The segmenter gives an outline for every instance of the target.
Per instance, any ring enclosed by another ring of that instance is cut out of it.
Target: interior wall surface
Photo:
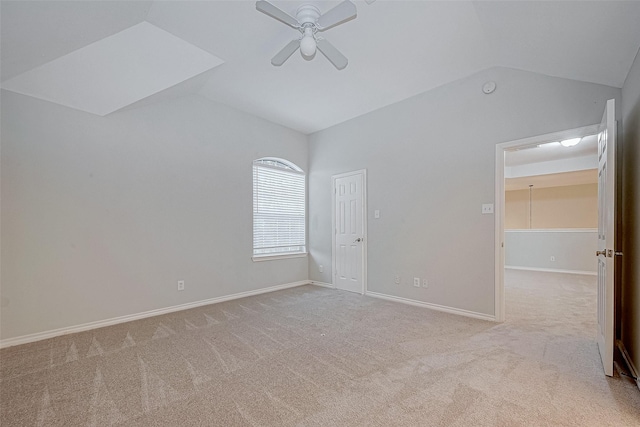
[[[286,158],[308,171],[308,138],[303,134],[193,95],[99,117],[25,96],[2,91],[1,230],[1,339],[6,339],[269,287],[308,279],[307,258],[252,262],[252,160],[267,156]],[[177,280],[185,280],[185,291],[177,291]]]
[[[530,229],[573,228],[598,228],[598,187],[597,183],[566,186],[538,188],[533,188],[531,192],[527,189],[523,190],[513,190],[505,192],[505,229]]]
[[[640,369],[640,261],[640,204],[640,54],[638,54],[627,77],[622,89],[622,126],[623,132],[621,153],[622,157],[623,180],[622,185],[623,210],[622,221],[623,234],[622,243],[623,256],[622,261],[621,318],[621,338],[629,354],[636,369]]]
[[[332,248],[331,175],[367,168],[368,208],[368,290],[380,293],[487,315],[494,316],[494,215],[481,213],[481,204],[494,202],[495,184],[495,147],[499,143],[600,123],[607,99],[620,100],[621,89],[499,67],[481,71],[468,77],[310,135],[309,213],[310,217],[310,279],[332,284],[331,271]],[[494,93],[485,96],[481,88],[486,81],[495,81],[498,87]],[[413,288],[413,276],[429,279],[429,288]],[[373,218],[375,209],[380,211],[380,219]],[[395,284],[395,275],[401,276],[401,284]]]
[[[598,237],[598,229],[548,229],[546,230],[505,230],[505,267],[527,269],[570,272],[585,274],[595,274],[597,270],[597,258],[593,255],[597,249]]]

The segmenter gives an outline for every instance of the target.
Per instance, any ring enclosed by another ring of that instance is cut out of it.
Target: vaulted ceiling
[[[621,88],[640,45],[640,1],[505,1],[376,1],[371,4],[356,0],[358,18],[327,30],[323,35],[350,60],[346,69],[338,71],[321,55],[306,61],[298,52],[280,67],[271,66],[270,58],[300,33],[257,11],[252,1],[2,1],[0,5],[1,21],[1,79],[3,88],[102,115],[142,102],[194,92],[211,99],[308,134],[497,65]],[[303,3],[313,3],[324,13],[339,3],[335,1],[272,1],[276,6],[292,14]]]

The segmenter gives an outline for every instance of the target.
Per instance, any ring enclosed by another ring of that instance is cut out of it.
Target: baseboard
[[[85,331],[151,317],[203,306],[247,297],[291,288],[311,284],[312,282],[305,280],[275,286],[218,297],[148,311],[139,313],[86,323],[69,327],[62,328],[6,339],[0,340],[0,348],[4,348],[51,338],[63,335]]]
[[[592,271],[572,270],[555,269],[543,268],[528,267],[512,266],[506,266],[505,264],[505,269],[519,270],[536,271],[544,272],[563,273],[571,274],[588,275],[596,276],[597,272]]]
[[[634,365],[632,360],[626,349],[623,342],[620,340],[616,341],[617,346],[620,351],[630,373],[634,379],[639,390],[640,388],[640,381],[639,372]]]
[[[380,293],[369,291],[367,291],[365,295],[381,299],[430,309],[443,312],[489,321],[495,321],[495,316],[475,312],[457,308],[430,303]]]
[[[311,281],[310,284],[323,287],[334,289],[336,289],[334,285],[329,283],[316,281]]]

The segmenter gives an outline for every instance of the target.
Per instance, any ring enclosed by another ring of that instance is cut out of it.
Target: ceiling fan
[[[325,39],[316,34],[354,18],[357,14],[356,7],[351,1],[346,0],[322,15],[316,6],[309,4],[304,4],[298,8],[294,17],[265,0],[257,0],[256,9],[300,31],[302,37],[290,42],[272,58],[271,63],[275,66],[280,66],[299,48],[304,58],[309,59],[313,58],[317,49],[339,70],[344,69],[348,63],[347,58]]]

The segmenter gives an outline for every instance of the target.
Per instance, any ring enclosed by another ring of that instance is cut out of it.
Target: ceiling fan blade
[[[297,19],[265,0],[258,0],[256,3],[256,9],[290,26],[299,29],[300,25]]]
[[[345,0],[332,9],[320,16],[317,21],[317,25],[320,30],[324,30],[356,17],[357,13],[356,7],[350,0]]]
[[[317,41],[317,47],[328,60],[339,70],[344,69],[348,64],[348,59],[341,53],[331,44],[325,39],[321,39]]]
[[[281,66],[300,46],[299,40],[293,40],[287,44],[284,48],[273,57],[271,61],[272,65],[277,66]]]

